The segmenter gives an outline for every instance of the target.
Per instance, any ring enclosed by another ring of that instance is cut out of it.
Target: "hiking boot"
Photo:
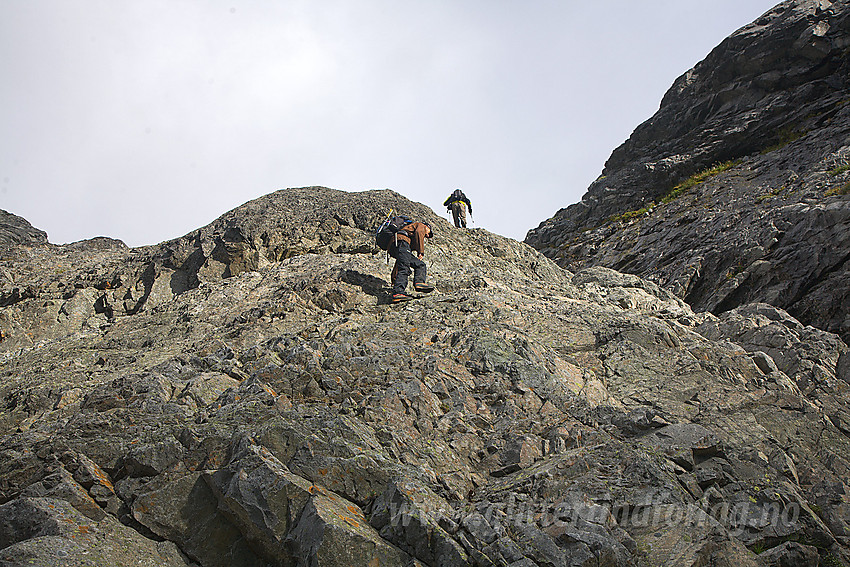
[[[414,283],[414,287],[415,291],[422,293],[429,293],[435,290],[433,285],[422,283]]]
[[[406,293],[402,292],[403,293],[397,293],[393,294],[391,301],[393,303],[399,303],[411,300],[416,298]]]

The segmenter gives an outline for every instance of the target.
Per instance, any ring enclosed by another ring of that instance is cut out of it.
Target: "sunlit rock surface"
[[[807,327],[780,309],[756,304],[721,317],[695,312],[677,295],[645,279],[600,267],[570,273],[527,245],[478,229],[456,230],[433,212],[390,191],[346,193],[318,187],[279,191],[246,204],[183,238],[136,250],[105,238],[58,247],[38,238],[3,243],[0,322],[0,565],[350,566],[553,565],[781,565],[793,560],[827,564],[850,560],[848,349],[838,336]],[[390,263],[373,245],[372,230],[390,208],[433,223],[425,257],[436,292],[404,305],[388,304]]]

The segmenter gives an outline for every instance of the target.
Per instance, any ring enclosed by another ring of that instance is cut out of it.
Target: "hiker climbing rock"
[[[443,205],[447,207],[447,211],[452,213],[455,226],[458,228],[466,228],[466,210],[468,207],[470,218],[472,220],[472,207],[471,202],[461,189],[456,189],[446,200]]]
[[[427,293],[433,291],[434,287],[425,283],[427,274],[427,266],[423,260],[425,245],[425,239],[433,236],[431,226],[424,222],[411,222],[397,231],[395,240],[389,251],[396,260],[392,273],[393,292],[392,302],[397,303],[414,299],[414,296],[407,294],[406,290],[411,270],[413,271],[413,287],[416,292]]]

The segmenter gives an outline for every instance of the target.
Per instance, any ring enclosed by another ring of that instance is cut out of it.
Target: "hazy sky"
[[[48,233],[51,242],[62,243],[103,235],[121,239],[131,246],[157,243],[197,229],[242,203],[281,188],[319,185],[349,191],[390,188],[443,214],[441,203],[458,186],[473,202],[475,225],[521,240],[529,229],[581,198],[613,150],[654,113],[669,86],[727,36],[774,6],[774,0],[371,0],[0,0],[0,208],[21,216]]]

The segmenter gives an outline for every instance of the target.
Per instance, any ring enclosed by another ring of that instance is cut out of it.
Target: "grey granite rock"
[[[837,336],[810,328],[773,307],[750,306],[722,318],[695,312],[675,294],[640,277],[597,267],[573,275],[528,246],[478,229],[459,231],[417,204],[408,209],[435,225],[425,256],[436,292],[404,306],[387,304],[390,271],[384,255],[368,247],[377,210],[403,207],[405,198],[388,191],[356,193],[305,189],[279,192],[248,204],[186,238],[145,249],[129,249],[113,244],[37,245],[19,246],[6,269],[32,294],[0,307],[0,432],[0,505],[12,509],[46,497],[121,538],[132,536],[138,561],[154,561],[164,544],[182,560],[205,567],[229,565],[353,565],[377,558],[385,565],[702,565],[716,563],[755,565],[761,552],[798,539],[844,561],[847,557],[848,400],[841,362],[848,348]],[[87,548],[66,543],[50,547],[18,513],[5,529],[0,555],[49,564],[55,548],[82,562]],[[239,233],[244,246],[229,256],[206,253],[203,242]],[[304,202],[322,204],[287,221],[287,207]],[[192,285],[171,287],[172,275],[183,269],[182,283],[198,278]],[[196,264],[174,261],[186,246]],[[61,272],[53,269],[71,256],[80,260]],[[251,254],[266,260],[240,272]],[[97,311],[105,296],[113,311]]]
[[[142,567],[166,566],[171,567],[185,567],[192,564],[172,542],[157,542],[144,537],[132,529],[121,524],[111,516],[107,515],[97,522],[79,512],[63,499],[41,498],[20,498],[0,506],[0,565],[7,566],[33,565],[37,567],[53,567],[57,565],[104,567],[119,565]]]

